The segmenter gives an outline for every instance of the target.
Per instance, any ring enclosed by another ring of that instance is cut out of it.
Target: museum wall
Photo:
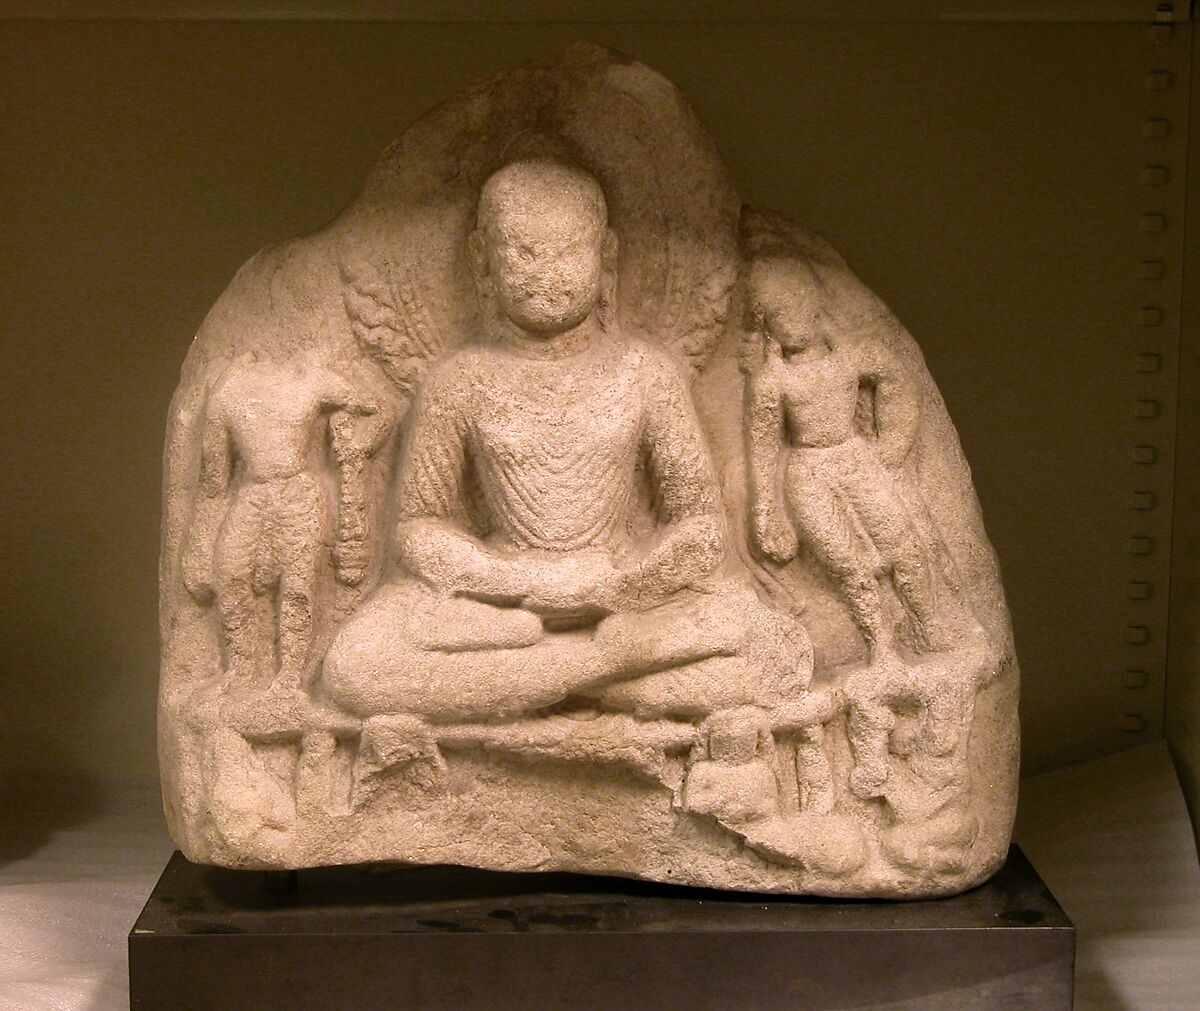
[[[685,92],[718,145],[746,203],[782,210],[825,234],[916,335],[958,427],[1003,569],[1023,672],[1024,769],[1033,773],[1163,736],[1187,127],[1188,32],[1152,33],[1142,20],[879,24],[863,18],[842,23],[470,23],[12,20],[0,22],[0,176],[5,350],[0,447],[8,475],[2,543],[7,586],[0,618],[7,680],[0,715],[0,758],[13,770],[102,778],[154,776],[160,453],[167,405],[192,334],[237,267],[260,246],[320,227],[350,199],[378,152],[419,114],[484,75],[581,39],[612,46],[656,68]]]

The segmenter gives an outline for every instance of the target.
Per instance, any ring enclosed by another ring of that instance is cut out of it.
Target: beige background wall
[[[719,146],[746,201],[791,213],[825,233],[915,332],[957,422],[1005,573],[1024,673],[1025,768],[1033,772],[1162,736],[1187,114],[1188,32],[1154,40],[1148,32],[1152,3],[1098,5],[1104,16],[1137,20],[879,24],[866,19],[806,23],[572,24],[0,21],[0,259],[4,347],[0,454],[5,472],[0,758],[13,769],[109,776],[153,777],[159,458],[165,410],[192,332],[237,267],[261,245],[317,228],[347,202],[378,151],[422,111],[484,75],[581,38],[610,45],[653,65],[686,92]],[[1163,166],[1167,181],[1148,187],[1145,166]]]

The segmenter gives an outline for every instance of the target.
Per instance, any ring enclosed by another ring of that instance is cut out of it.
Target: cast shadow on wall
[[[26,859],[43,847],[57,832],[84,824],[104,811],[106,796],[101,784],[85,771],[73,765],[69,756],[46,738],[9,727],[0,745],[0,812],[0,866]],[[29,756],[37,756],[36,765]]]

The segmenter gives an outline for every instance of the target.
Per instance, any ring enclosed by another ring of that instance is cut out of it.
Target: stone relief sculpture
[[[504,869],[565,869],[748,890],[901,897],[947,894],[980,882],[1005,859],[1015,799],[1017,670],[999,578],[953,429],[913,340],[822,239],[775,215],[742,208],[707,138],[675,89],[647,68],[600,49],[578,46],[549,61],[499,75],[424,117],[385,153],[359,199],[325,231],[252,258],[210,314],[189,356],[171,412],[166,460],[160,749],[167,820],[188,858],[231,866],[276,868],[374,860],[457,863]]]

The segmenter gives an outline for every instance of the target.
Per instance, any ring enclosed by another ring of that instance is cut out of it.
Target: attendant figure
[[[754,321],[751,350],[743,364],[749,374],[746,408],[751,538],[758,553],[778,564],[790,563],[803,544],[836,585],[867,645],[868,673],[846,686],[850,709],[850,736],[857,760],[850,784],[857,794],[872,795],[887,778],[888,737],[896,717],[885,701],[895,694],[910,694],[913,682],[897,652],[894,630],[887,628],[881,581],[889,579],[904,616],[902,640],[918,655],[948,649],[952,644],[952,627],[939,612],[933,558],[945,555],[944,547],[925,542],[899,490],[899,471],[910,453],[921,419],[921,393],[903,365],[875,335],[849,332],[840,324],[837,305],[814,270],[800,257],[766,253],[752,260],[747,294]],[[938,720],[934,695],[924,692],[932,723]],[[957,584],[948,570],[942,585]]]
[[[365,463],[385,441],[395,420],[387,402],[360,388],[310,353],[275,362],[251,354],[235,359],[216,380],[206,399],[202,427],[200,494],[182,561],[185,586],[199,602],[215,599],[222,619],[228,679],[246,683],[268,678],[281,687],[300,688],[309,680],[318,576],[332,543],[336,577],[349,586],[361,581],[367,561]],[[327,492],[317,462],[324,455],[326,438],[337,472],[337,528],[335,536]]]

